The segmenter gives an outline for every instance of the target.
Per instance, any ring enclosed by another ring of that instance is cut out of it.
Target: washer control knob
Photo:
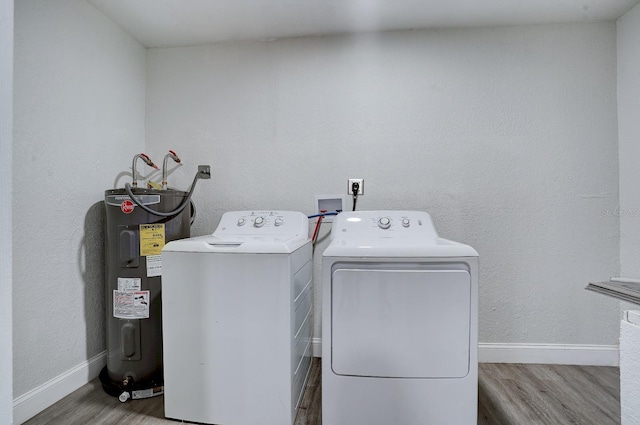
[[[239,218],[237,222],[238,227],[239,226],[243,226],[246,222],[245,218]]]
[[[403,227],[408,228],[410,225],[410,220],[407,218],[402,219],[402,223],[401,221]]]
[[[378,226],[383,229],[387,229],[391,226],[391,222],[389,218],[387,217],[383,217],[378,220]]]
[[[281,226],[283,224],[283,220],[280,218],[276,218],[274,222],[274,225],[277,226]]]
[[[254,219],[254,226],[258,228],[263,226],[264,224],[264,218],[259,216]]]

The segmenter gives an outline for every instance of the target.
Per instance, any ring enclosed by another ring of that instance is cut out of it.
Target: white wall
[[[636,6],[617,21],[618,67],[618,109],[620,200],[620,244],[621,274],[627,277],[640,278],[640,246],[638,239],[640,232],[640,193],[638,189],[638,166],[640,159],[640,82],[640,6]],[[633,370],[621,368],[621,382],[622,424],[640,423],[640,382],[634,380]],[[630,365],[635,361],[629,357],[621,359],[621,365]],[[640,345],[640,341],[626,340],[631,348]],[[627,356],[631,353],[627,347],[626,350],[621,350],[621,356]],[[630,304],[622,303],[623,308],[639,308]],[[630,329],[632,325],[623,325],[623,329]],[[636,376],[640,371],[635,371]]]
[[[312,214],[314,194],[343,194],[349,177],[365,178],[365,196],[359,200],[359,209],[414,209],[430,211],[441,236],[471,244],[480,252],[480,341],[577,344],[617,344],[617,302],[583,290],[589,280],[607,279],[619,271],[618,167],[616,101],[616,29],[613,23],[398,32],[361,36],[344,36],[230,43],[188,48],[154,49],[147,51],[147,149],[159,159],[170,147],[178,151],[187,163],[173,175],[171,185],[187,187],[198,162],[212,164],[213,180],[201,182],[194,198],[200,208],[193,234],[212,233],[223,211],[247,209],[290,209]],[[316,337],[320,337],[320,268],[316,266]],[[315,251],[318,266],[326,242]]]
[[[638,165],[640,161],[640,12],[640,6],[637,6],[618,20],[618,123],[619,140],[620,196],[620,242],[621,272],[625,277],[640,278],[640,245],[637,240],[640,233],[640,192],[638,188]]]
[[[12,256],[12,240],[11,236],[12,220],[11,216],[12,182],[12,173],[13,81],[13,1],[5,0],[0,0],[0,152],[2,152],[2,166],[0,166],[0,197],[3,201],[0,205],[0,232],[3,236],[0,240],[0,377],[0,423],[7,424],[12,424],[12,404],[13,399],[12,386],[12,268],[11,260]]]
[[[103,268],[102,205],[105,190],[113,187],[118,173],[126,171],[134,154],[144,148],[145,55],[144,48],[84,0],[22,0],[15,3],[15,69],[13,209],[13,287],[14,397],[19,396],[80,364],[105,349]]]

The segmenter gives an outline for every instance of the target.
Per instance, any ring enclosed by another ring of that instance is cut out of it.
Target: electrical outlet
[[[211,178],[210,167],[209,165],[199,165],[198,168],[198,173],[200,178],[203,179],[209,179]]]
[[[363,195],[364,193],[364,179],[348,179],[348,189],[347,193],[348,195],[352,195],[354,194],[352,189],[353,185],[353,183],[357,183],[359,184],[359,188],[357,194],[358,195]]]

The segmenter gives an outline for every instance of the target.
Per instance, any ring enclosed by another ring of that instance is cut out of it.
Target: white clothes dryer
[[[277,211],[243,211],[225,213],[213,235],[173,241],[167,244],[162,251],[163,321],[165,404],[165,417],[208,424],[231,425],[291,425],[294,421],[311,366],[312,298],[312,250],[307,216],[299,212]]]
[[[324,425],[354,425],[387,424],[410,425],[475,425],[477,421],[478,255],[474,248],[438,237],[430,216],[426,212],[406,211],[357,211],[340,213],[333,221],[331,242],[323,254],[322,265],[323,286],[322,325],[322,415]]]

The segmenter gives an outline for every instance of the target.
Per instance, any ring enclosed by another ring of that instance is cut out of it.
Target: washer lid
[[[308,219],[305,215],[299,212],[285,211],[239,211],[237,212],[228,212],[224,214],[215,232],[211,235],[173,241],[165,245],[163,252],[173,251],[192,252],[243,253],[290,253],[310,242]]]
[[[322,256],[393,257],[477,257],[478,253],[470,246],[445,239],[439,237],[436,231],[430,216],[426,212],[412,211],[361,211],[340,213],[333,222],[330,244]]]

